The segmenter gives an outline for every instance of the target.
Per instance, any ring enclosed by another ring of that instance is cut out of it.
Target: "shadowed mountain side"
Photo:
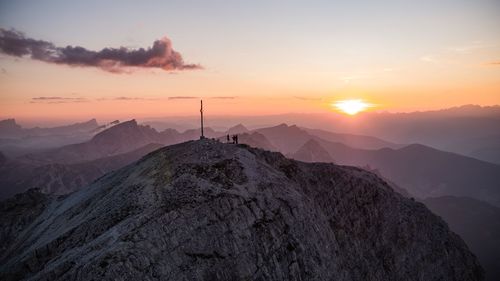
[[[464,138],[460,140],[455,142],[449,146],[449,150],[455,152],[461,153],[481,160],[486,161],[493,163],[500,164],[500,134],[493,134],[491,135],[482,137],[478,137]]]
[[[295,152],[311,139],[320,139],[333,142],[339,142],[354,148],[369,149],[376,149],[388,147],[391,148],[399,148],[403,146],[392,143],[373,137],[360,135],[344,134],[336,133],[323,130],[301,128],[295,125],[281,124],[277,126],[257,129],[255,131],[262,134],[275,146],[283,153],[287,155]]]
[[[440,216],[448,223],[450,229],[461,236],[474,254],[478,257],[481,264],[484,268],[486,272],[486,280],[492,281],[497,280],[500,275],[500,208],[495,207],[484,202],[470,198],[449,196],[429,198],[422,201],[431,211]]]
[[[112,127],[96,135],[89,141],[82,143],[69,145],[59,148],[36,154],[32,154],[21,157],[20,160],[35,164],[52,163],[67,164],[90,161],[96,159],[111,156],[128,152],[151,143],[164,143],[162,135],[150,127],[138,125],[135,120],[131,120]]]
[[[447,195],[466,196],[486,201],[498,206],[500,205],[500,166],[452,153],[440,151],[426,146],[414,144],[400,149],[390,149],[370,150],[354,149],[342,144],[318,140],[321,145],[327,150],[337,163],[347,165],[363,166],[368,165],[380,171],[383,176],[389,179],[415,196],[422,198]]]
[[[239,141],[239,143],[246,144],[250,146],[259,148],[270,151],[277,151],[277,148],[272,145],[267,139],[265,136],[259,133],[255,132],[251,133],[245,133],[238,135]]]
[[[0,279],[5,280],[29,279],[38,280],[113,280],[119,278],[126,280],[359,280],[483,280],[483,272],[476,259],[468,250],[464,242],[422,204],[400,196],[375,175],[358,168],[337,166],[333,164],[299,162],[287,159],[281,155],[241,145],[224,144],[216,141],[202,140],[174,145],[155,151],[137,162],[101,178],[90,186],[59,200],[53,200],[32,223],[19,230],[0,257]],[[0,216],[7,217],[18,209],[12,207]]]
[[[106,173],[115,170],[135,161],[148,153],[164,146],[159,144],[149,144],[131,152],[75,164],[61,164],[55,163],[38,166],[16,161],[12,161],[0,166],[0,198],[6,198],[31,188],[39,188],[40,192],[55,194],[64,194],[72,192],[84,187]]]
[[[4,252],[14,241],[19,233],[34,221],[45,209],[53,200],[54,196],[49,195],[42,193],[37,189],[31,189],[31,190],[18,194],[14,197],[0,202],[0,252]]]
[[[233,135],[234,134],[242,134],[251,132],[244,126],[245,125],[239,124],[228,129],[226,133],[227,134]]]
[[[334,163],[334,159],[330,155],[316,140],[311,139],[304,144],[301,148],[294,153],[290,155],[290,159],[291,158],[301,161],[308,162],[315,162]]]
[[[315,136],[327,141],[334,142],[339,142],[354,148],[369,149],[394,148],[394,149],[403,147],[404,145],[392,143],[375,137],[359,135],[347,134],[341,134],[323,130],[315,129],[301,128],[311,135]]]
[[[272,127],[257,129],[255,131],[263,135],[281,152],[286,155],[297,151],[301,147],[308,141],[312,138],[306,131],[294,125],[290,126],[284,124],[280,124],[280,125]]]
[[[375,174],[379,177],[383,179],[393,190],[397,192],[403,196],[407,198],[411,198],[413,197],[406,189],[402,188],[383,176],[380,172],[379,170],[371,168],[369,165],[368,165],[361,167],[361,168]]]

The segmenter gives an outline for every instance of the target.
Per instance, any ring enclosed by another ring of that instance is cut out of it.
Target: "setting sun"
[[[360,99],[352,99],[350,100],[346,100],[338,101],[333,103],[332,106],[346,114],[350,115],[354,115],[360,112],[364,111],[368,108],[373,106],[371,104],[367,103]]]

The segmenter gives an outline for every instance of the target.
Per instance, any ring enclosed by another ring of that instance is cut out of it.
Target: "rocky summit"
[[[460,237],[450,231],[447,225],[424,206],[395,192],[379,177],[362,169],[325,163],[306,163],[287,159],[283,155],[241,145],[225,144],[210,140],[199,140],[165,147],[151,153],[134,163],[102,177],[84,189],[66,196],[56,197],[39,196],[32,190],[29,195],[19,195],[0,204],[2,234],[0,264],[0,280],[6,280],[483,280],[483,271]]]

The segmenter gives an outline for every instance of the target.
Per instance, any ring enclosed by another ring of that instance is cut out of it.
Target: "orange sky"
[[[331,103],[342,99],[362,99],[376,105],[369,110],[408,111],[444,108],[466,104],[492,105],[500,103],[500,39],[497,35],[500,25],[500,5],[490,1],[458,1],[435,2],[431,1],[401,5],[388,1],[376,5],[367,1],[363,7],[334,1],[314,1],[307,6],[294,0],[285,8],[277,1],[258,1],[253,4],[241,2],[244,7],[216,2],[213,6],[172,4],[158,4],[143,8],[149,10],[136,16],[134,1],[126,1],[119,7],[105,5],[95,13],[91,23],[84,15],[86,9],[94,11],[96,3],[81,4],[77,9],[70,4],[58,3],[56,12],[53,7],[33,1],[32,5],[9,3],[0,8],[0,27],[13,27],[38,40],[48,40],[57,46],[78,45],[94,50],[110,47],[129,46],[133,49],[151,46],[151,42],[167,34],[175,50],[181,53],[184,61],[203,65],[203,69],[170,72],[154,68],[134,70],[128,74],[114,74],[95,67],[71,67],[0,54],[0,118],[33,119],[119,119],[189,115],[196,115],[199,99],[203,97],[208,110],[215,115],[252,115],[290,113],[328,112],[332,110]],[[194,20],[179,20],[186,15],[193,15]],[[109,9],[118,9],[120,13],[105,13]],[[193,97],[180,99],[174,97]]]

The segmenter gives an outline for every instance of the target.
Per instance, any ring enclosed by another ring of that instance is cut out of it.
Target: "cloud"
[[[235,96],[217,96],[215,97],[210,97],[210,99],[219,99],[223,100],[228,99],[236,99],[239,97]]]
[[[309,97],[299,96],[294,96],[295,100],[296,99],[307,101],[319,101],[323,99],[321,98]]]
[[[188,96],[172,96],[174,97],[169,97],[168,100],[177,100],[192,99],[197,99],[200,97]]]
[[[500,66],[500,61],[494,61],[486,63],[487,65],[494,66]]]
[[[153,46],[148,48],[130,49],[125,47],[115,48],[105,48],[99,51],[88,50],[79,46],[56,47],[53,43],[46,41],[28,38],[22,33],[12,29],[8,30],[0,28],[0,52],[11,56],[20,57],[28,56],[32,59],[38,60],[50,63],[86,67],[97,67],[109,72],[116,73],[120,73],[131,72],[128,68],[132,67],[141,68],[159,68],[167,71],[182,70],[201,69],[202,67],[196,64],[185,64],[181,55],[172,48],[172,43],[167,37],[154,41]]]
[[[134,97],[130,97],[120,96],[122,97],[117,97],[112,100],[129,101],[146,100],[157,100],[153,98]]]
[[[50,97],[41,96],[43,97],[33,97],[30,102],[31,103],[49,103],[53,104],[66,103],[76,103],[87,102],[89,101],[85,98],[79,97],[72,98],[68,97],[48,96]]]

